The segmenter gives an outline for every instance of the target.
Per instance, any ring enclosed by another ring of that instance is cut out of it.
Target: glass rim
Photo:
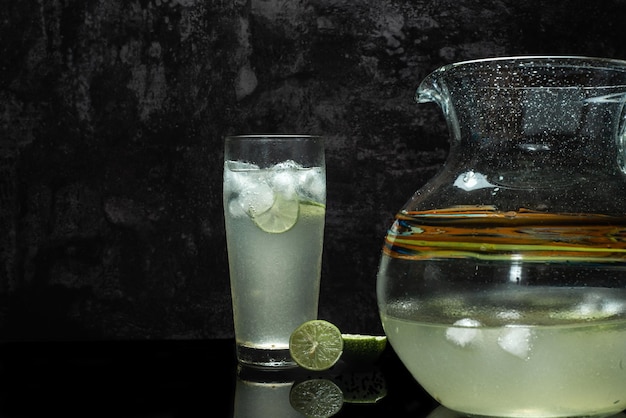
[[[239,135],[229,135],[225,136],[225,140],[244,140],[248,139],[255,140],[259,139],[276,140],[304,139],[320,139],[324,138],[320,135],[310,134],[243,134]]]

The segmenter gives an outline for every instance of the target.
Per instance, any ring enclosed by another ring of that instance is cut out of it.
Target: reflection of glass
[[[322,138],[303,135],[253,135],[227,137],[225,141],[224,188],[224,210],[230,273],[235,334],[238,360],[242,363],[264,367],[295,366],[289,354],[289,337],[298,326],[307,321],[317,319],[326,196],[324,146]]]
[[[475,416],[468,415],[453,411],[449,409],[442,406],[439,406],[430,413],[426,418],[475,418]],[[626,418],[626,413],[620,413],[615,415],[612,415],[605,418]]]
[[[328,418],[338,413],[343,406],[344,398],[342,390],[331,380],[324,378],[311,378],[299,369],[283,369],[279,371],[273,371],[248,367],[239,365],[235,392],[234,411],[234,418],[272,417],[283,418],[307,416],[321,418]]]
[[[592,415],[608,415],[626,408],[626,109],[626,61],[573,57],[517,57],[456,63],[435,71],[424,79],[417,90],[417,101],[438,103],[446,117],[451,139],[449,158],[437,176],[411,197],[396,217],[385,239],[377,280],[377,295],[382,323],[391,345],[415,378],[433,397],[449,408],[477,415],[542,417]]]
[[[292,408],[289,395],[296,378],[294,374],[268,372],[263,374],[258,373],[247,375],[245,371],[239,373],[237,378],[234,405],[234,418],[265,418],[269,417],[286,418],[292,417],[302,418],[302,415]]]

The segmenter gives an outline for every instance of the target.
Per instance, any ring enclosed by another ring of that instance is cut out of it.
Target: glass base
[[[237,360],[243,365],[250,367],[263,368],[293,368],[298,366],[291,357],[288,349],[272,349],[274,350],[253,348],[237,344],[236,349]]]

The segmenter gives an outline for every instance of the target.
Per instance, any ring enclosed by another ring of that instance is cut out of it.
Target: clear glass
[[[288,352],[290,333],[303,322],[317,318],[324,230],[326,194],[324,147],[323,138],[304,135],[251,135],[226,137],[225,142],[224,185],[224,209],[237,357],[240,363],[260,367],[283,367],[295,366]]]
[[[626,408],[626,189],[626,62],[586,57],[509,57],[464,62],[442,67],[426,77],[417,90],[416,101],[437,103],[444,112],[450,135],[450,154],[440,173],[414,194],[398,214],[386,237],[377,278],[377,297],[382,324],[392,346],[417,381],[444,406],[463,413],[504,417],[606,416]]]
[[[235,418],[264,418],[268,417],[301,418],[303,416],[291,406],[290,399],[290,393],[293,386],[296,381],[296,376],[289,374],[285,374],[278,372],[264,372],[264,374],[254,373],[254,371],[239,370],[237,377],[235,389],[233,416]]]

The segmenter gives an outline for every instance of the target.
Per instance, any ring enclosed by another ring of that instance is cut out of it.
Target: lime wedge
[[[343,359],[348,362],[355,363],[373,363],[378,359],[385,349],[387,344],[387,336],[381,336],[354,334],[344,334],[342,335],[344,342],[344,350]]]
[[[265,211],[259,214],[251,213],[251,218],[258,227],[264,231],[270,233],[282,233],[291,229],[297,222],[299,214],[299,202],[297,198],[291,199],[287,199],[280,193],[275,196],[274,202],[271,207]]]
[[[325,379],[312,379],[294,384],[290,392],[290,405],[297,411],[307,417],[324,418],[330,417],[338,413],[343,405],[343,394],[340,388],[336,384],[329,380]]]
[[[343,349],[343,340],[341,332],[336,326],[329,322],[322,320],[313,320],[305,322],[301,325],[291,334],[289,348],[291,356],[298,365],[308,370],[317,371],[327,370],[333,366],[341,356]]]

